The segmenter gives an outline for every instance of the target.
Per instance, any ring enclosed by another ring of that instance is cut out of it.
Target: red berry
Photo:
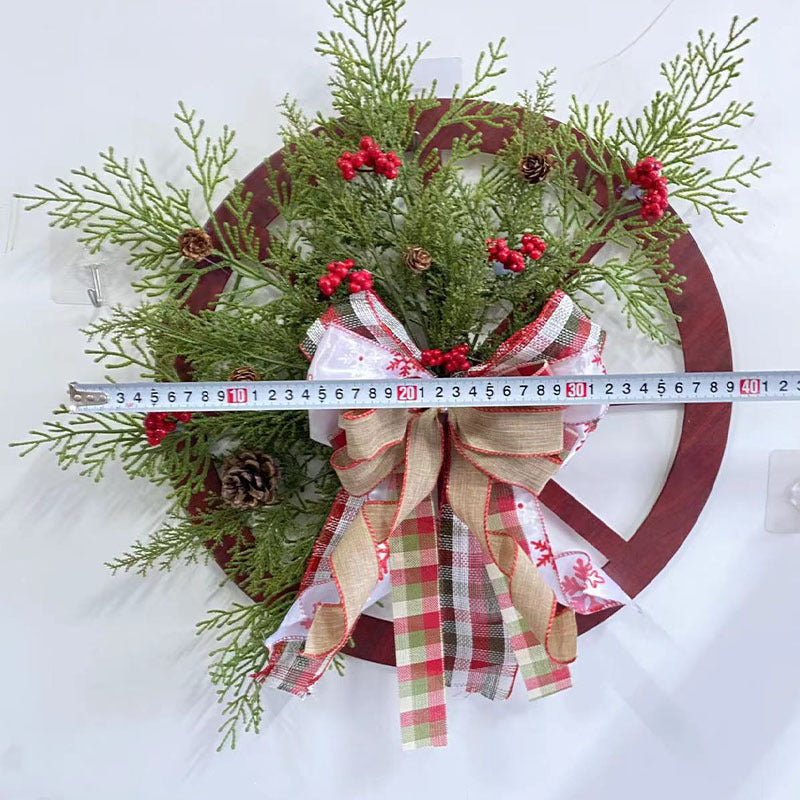
[[[350,161],[351,166],[356,169],[363,167],[366,161],[366,155],[363,151],[359,151],[351,156]]]
[[[179,422],[185,423],[190,421],[192,417],[192,412],[178,412],[173,415]]]
[[[434,367],[443,363],[444,356],[441,350],[437,349],[429,349],[423,351],[421,355],[421,363],[427,367]]]
[[[396,167],[402,166],[402,161],[397,155],[394,151],[389,151],[386,155],[386,157],[391,164]]]
[[[517,251],[511,251],[505,264],[507,269],[516,272],[520,272],[524,270],[525,266],[524,257],[522,253]]]
[[[355,266],[355,261],[351,259],[347,259],[340,263],[349,270],[354,268]]]
[[[329,282],[331,286],[332,286],[334,290],[341,284],[342,278],[335,274],[329,276]]]
[[[366,270],[359,270],[351,273],[349,277],[349,286],[348,288],[350,293],[356,293],[367,290],[372,289],[372,276],[370,272]]]
[[[664,212],[657,204],[643,204],[640,214],[642,219],[649,222],[655,221],[662,217]]]
[[[366,150],[366,159],[365,164],[368,166],[374,166],[376,159],[382,156],[382,151],[377,146],[373,145]]]
[[[446,355],[443,364],[444,370],[449,374],[461,371],[466,371],[470,365],[468,360],[463,355],[457,354],[453,354],[452,351]]]
[[[640,161],[632,168],[626,169],[626,174],[631,183],[647,190],[641,200],[640,217],[646,221],[652,222],[662,217],[669,203],[668,198],[668,183],[667,178],[660,174],[663,164],[650,155]]]
[[[331,282],[331,276],[327,275],[318,279],[318,287],[321,293],[326,296],[330,296],[334,293],[335,288]]]
[[[362,151],[367,151],[371,149],[376,147],[374,140],[370,137],[365,135],[361,137],[360,143],[360,147]]]

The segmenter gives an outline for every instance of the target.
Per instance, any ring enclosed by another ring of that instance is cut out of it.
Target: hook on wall
[[[100,276],[99,265],[95,264],[87,266],[91,273],[92,283],[92,287],[87,289],[87,293],[91,302],[94,307],[98,308],[102,306],[104,302],[102,287]]]

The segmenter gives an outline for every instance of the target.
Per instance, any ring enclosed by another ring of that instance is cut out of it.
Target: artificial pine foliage
[[[158,180],[144,162],[133,163],[108,148],[96,170],[84,167],[23,197],[49,213],[55,226],[73,229],[92,253],[108,243],[126,251],[144,301],[135,308],[117,307],[86,329],[89,356],[109,370],[136,367],[144,381],[179,381],[176,362],[190,365],[194,380],[253,379],[304,379],[308,365],[298,348],[307,328],[328,306],[317,285],[328,264],[350,259],[372,274],[375,289],[423,349],[447,350],[466,341],[475,359],[482,360],[507,336],[529,323],[555,289],[563,289],[581,303],[610,291],[622,302],[629,323],[657,342],[669,342],[667,292],[679,292],[682,278],[670,261],[669,248],[688,228],[670,209],[657,219],[644,219],[625,170],[648,156],[662,164],[671,197],[711,213],[716,222],[741,221],[745,213],[731,203],[733,191],[759,177],[768,163],[738,155],[729,134],[753,114],[750,103],[724,100],[737,75],[750,23],[733,22],[725,39],[704,34],[660,70],[665,84],[636,119],[615,119],[607,103],[591,109],[572,98],[567,125],[552,126],[554,79],[550,69],[513,106],[487,103],[506,56],[502,39],[479,56],[468,85],[457,89],[439,123],[420,141],[414,136],[421,113],[439,106],[435,86],[413,93],[411,73],[428,44],[408,45],[401,41],[403,0],[328,0],[339,29],[319,35],[318,52],[331,62],[334,117],[309,116],[288,97],[281,105],[284,175],[268,170],[267,182],[284,223],[271,231],[269,253],[262,254],[248,195],[228,171],[236,152],[232,130],[208,138],[203,121],[180,103],[174,131],[187,150],[190,188]],[[197,629],[217,636],[210,672],[224,710],[223,743],[235,744],[238,729],[258,729],[262,711],[253,675],[266,662],[264,639],[275,630],[289,606],[338,486],[323,447],[309,439],[306,413],[268,412],[192,416],[150,447],[141,417],[113,414],[70,414],[63,408],[19,446],[24,454],[42,446],[54,450],[60,464],[99,480],[108,462],[118,460],[128,475],[167,486],[171,508],[161,529],[109,564],[114,569],[141,573],[204,560],[214,543],[234,542],[226,570],[255,601],[211,612]],[[189,514],[189,501],[227,456],[248,451],[268,453],[281,470],[280,494],[272,505],[211,502]],[[522,272],[501,269],[487,260],[487,239],[504,238],[513,250],[527,233],[547,243]],[[403,162],[397,170],[360,167],[347,181],[336,163],[345,153],[358,153],[365,135]],[[229,286],[213,310],[190,313],[184,302],[203,274],[221,268],[231,271]],[[515,130],[477,180],[468,180],[463,169],[482,144],[478,124]],[[438,133],[453,124],[462,130],[442,164],[432,143]],[[582,254],[600,244],[614,244],[621,255],[585,262]],[[702,159],[730,152],[732,160],[722,172],[713,171]],[[598,179],[612,198],[605,209],[593,202]],[[213,215],[219,201],[225,203],[225,224]],[[266,288],[274,299],[266,304],[255,301]]]

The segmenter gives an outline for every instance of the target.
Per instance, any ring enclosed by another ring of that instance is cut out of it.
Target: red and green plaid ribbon
[[[445,746],[447,741],[444,664],[442,641],[442,623],[439,592],[439,552],[437,544],[436,521],[429,498],[418,506],[390,537],[392,601],[402,740],[404,749],[414,749],[427,746]]]

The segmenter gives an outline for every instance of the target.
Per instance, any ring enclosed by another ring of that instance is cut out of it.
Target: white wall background
[[[507,704],[452,698],[449,749],[401,753],[397,728],[394,674],[388,669],[349,659],[345,678],[331,675],[305,703],[269,698],[272,719],[260,737],[245,736],[235,752],[214,753],[219,719],[205,671],[210,642],[193,636],[193,625],[208,610],[238,599],[212,567],[180,570],[168,578],[112,577],[103,564],[157,524],[160,492],[112,474],[100,488],[60,471],[44,452],[20,463],[13,452],[0,448],[2,507],[0,535],[0,800],[132,800],[309,797],[351,798],[533,796],[544,800],[705,798],[791,800],[800,795],[800,696],[796,599],[800,537],[767,535],[763,526],[768,453],[800,446],[798,407],[754,406],[735,409],[728,453],[713,496],[687,544],[640,599],[642,613],[627,609],[582,639],[573,690],[529,706],[519,693]],[[228,121],[239,133],[241,173],[278,147],[276,102],[288,91],[310,110],[327,105],[324,65],[313,52],[316,30],[329,24],[322,1],[91,0],[4,2],[0,22],[0,253],[7,238],[12,193],[63,174],[112,142],[121,152],[146,157],[166,175],[175,174],[179,148],[171,135],[171,115],[179,98],[199,108],[213,127]],[[563,117],[571,91],[588,102],[609,98],[620,114],[636,112],[655,87],[657,67],[700,28],[724,30],[733,13],[760,15],[739,92],[756,100],[760,116],[739,135],[748,150],[768,155],[777,165],[743,200],[752,212],[746,225],[720,231],[707,219],[698,220],[694,232],[713,268],[727,311],[739,368],[800,367],[800,276],[796,256],[800,146],[796,92],[800,4],[786,0],[672,0],[578,0],[550,4],[499,0],[409,0],[409,37],[435,39],[430,56],[462,56],[467,66],[487,39],[507,34],[511,56],[498,95],[506,100],[531,83],[539,67],[559,66],[558,107]],[[92,308],[52,303],[50,270],[69,257],[38,215],[26,215],[17,225],[14,251],[0,257],[0,315],[3,367],[0,443],[19,438],[61,402],[66,381],[94,377],[77,328],[92,318]],[[669,463],[677,421],[668,411],[611,419],[567,476],[567,484],[609,521],[630,535],[657,491]],[[613,361],[620,369],[629,352],[637,369],[669,358],[615,332]]]

